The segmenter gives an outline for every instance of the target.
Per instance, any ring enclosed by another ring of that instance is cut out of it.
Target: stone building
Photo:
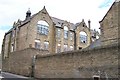
[[[101,79],[110,80],[119,80],[119,75],[120,77],[119,70],[119,56],[120,38],[118,34],[120,31],[119,32],[120,22],[120,0],[116,0],[103,18],[100,22],[101,28],[100,26],[101,31],[101,35],[99,39],[96,40],[94,35],[97,35],[97,33],[93,35],[91,40],[88,36],[90,45],[88,46],[88,43],[86,46],[78,43],[79,34],[82,30],[88,34],[93,34],[95,30],[90,30],[90,26],[86,28],[86,24],[84,24],[84,20],[83,19],[81,23],[75,24],[76,27],[71,29],[71,25],[74,25],[70,23],[69,24],[69,28],[68,26],[68,22],[55,18],[49,16],[45,8],[38,13],[30,17],[26,17],[26,20],[22,23],[21,24],[21,26],[18,26],[18,33],[15,34],[19,35],[19,36],[12,38],[12,31],[17,28],[14,28],[7,33],[6,34],[4,39],[3,52],[6,54],[5,49],[7,49],[6,51],[10,51],[10,48],[6,47],[6,45],[11,46],[12,39],[16,43],[16,47],[14,52],[10,53],[8,58],[3,59],[2,63],[2,70],[5,71],[9,72],[26,76],[35,76],[33,77],[37,79],[40,78],[80,78],[84,79],[88,78],[91,80],[103,80]],[[48,36],[40,35],[39,31],[37,34],[37,25],[39,25],[39,23],[43,23],[45,22],[38,22],[39,20],[41,21],[42,20],[47,21],[48,24],[45,23],[48,26],[49,25],[48,31],[52,31],[54,32],[49,32]],[[44,45],[39,45],[35,48],[36,43],[41,43],[48,40],[49,46],[49,50],[43,50],[35,49]],[[67,50],[72,45],[74,45],[74,50],[72,51],[66,51],[65,53],[64,49],[62,50],[66,44],[64,43],[68,43],[68,47]],[[63,30],[68,30],[69,35],[72,31],[74,35],[74,38],[64,39],[65,36],[65,38],[70,37],[70,35],[66,36],[63,35],[64,31],[66,34],[67,32]],[[62,51],[60,54],[51,54],[53,53],[46,55],[37,54],[40,53],[47,53],[51,51],[52,53],[52,50],[56,52]],[[62,21],[64,22],[63,26],[61,26],[60,25]],[[86,43],[85,39],[80,42],[82,42]],[[72,43],[71,39],[74,39],[74,42]],[[49,41],[49,40],[53,39],[55,41]],[[54,49],[50,49],[50,47],[54,47]],[[64,26],[68,27],[68,29],[63,27]],[[55,42],[54,45],[50,43]],[[56,34],[57,31],[57,33],[61,32],[60,34]],[[10,44],[5,44],[8,42]],[[21,22],[19,19],[18,22]],[[24,33],[25,34],[20,34],[20,33]],[[82,46],[84,49],[81,49]],[[21,46],[17,46],[18,44]],[[61,48],[59,47],[57,46],[61,46]],[[27,12],[30,13],[30,11]],[[18,25],[18,23],[15,24]],[[91,42],[94,41],[95,40],[95,42]],[[89,47],[85,48],[87,46]],[[59,22],[58,24],[56,23]],[[53,25],[55,26],[50,26]],[[60,36],[61,38],[58,37]],[[80,49],[82,50],[77,50]]]
[[[101,28],[100,26],[101,34],[101,39],[102,45],[107,45],[111,44],[118,43],[118,42],[120,38],[119,34],[118,36],[120,23],[119,20],[120,22],[119,18],[120,20],[120,3],[119,2],[120,0],[116,0],[112,5],[106,14],[100,22],[99,21]]]
[[[35,48],[42,50],[48,51],[48,53],[56,53],[79,49],[85,48],[91,44],[92,42],[96,40],[96,36],[99,36],[99,34],[97,31],[93,30],[90,29],[90,19],[88,22],[88,28],[83,18],[82,22],[75,24],[53,17],[50,16],[45,7],[42,10],[35,14],[31,16],[31,12],[29,9],[26,13],[26,17],[24,21],[21,21],[19,18],[17,22],[14,22],[13,27],[13,28],[8,31],[5,35],[4,37],[3,44],[2,52],[4,55],[4,57],[8,57],[10,52],[19,51],[30,47]]]

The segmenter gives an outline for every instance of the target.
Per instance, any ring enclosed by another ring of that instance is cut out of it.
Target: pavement
[[[29,77],[25,77],[23,76],[10,73],[5,72],[1,72],[0,76],[0,80],[30,80],[30,78]]]

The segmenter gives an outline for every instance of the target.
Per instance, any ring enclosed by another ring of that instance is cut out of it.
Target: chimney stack
[[[88,20],[88,28],[91,29],[91,22],[92,21]]]
[[[31,14],[30,7],[26,13],[26,20],[30,18],[31,16]]]

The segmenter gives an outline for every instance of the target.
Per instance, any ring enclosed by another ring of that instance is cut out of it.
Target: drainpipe
[[[74,30],[74,50],[77,50],[76,39],[76,32]]]
[[[35,71],[34,73],[35,69],[35,66],[36,56],[35,54],[32,58],[32,62],[31,69],[31,77],[34,78],[35,76],[34,77],[35,73],[34,75]]]

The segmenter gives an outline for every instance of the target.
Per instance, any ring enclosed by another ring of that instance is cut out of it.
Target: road
[[[5,72],[2,72],[0,75],[0,79],[2,80],[29,80],[30,78],[18,75]],[[1,78],[2,78],[3,79],[1,79]]]

